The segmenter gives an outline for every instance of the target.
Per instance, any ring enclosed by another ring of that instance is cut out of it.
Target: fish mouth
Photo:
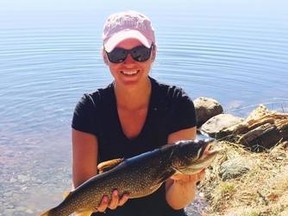
[[[192,167],[196,168],[197,169],[202,169],[208,167],[212,162],[220,151],[218,150],[212,150],[211,152],[211,150],[205,154],[199,159],[195,161],[192,165]]]
[[[212,150],[214,151],[209,151],[207,154],[203,155],[200,159],[196,160],[190,165],[180,168],[182,169],[177,170],[177,172],[182,174],[189,175],[195,174],[206,168],[211,165],[211,164],[217,155],[220,151],[218,150]]]
[[[190,162],[190,165],[188,164],[185,166],[178,167],[177,170],[175,167],[176,172],[179,173],[187,175],[190,175],[195,174],[206,168],[211,165],[211,164],[216,157],[222,150],[223,149],[219,148],[214,149],[214,141],[208,143],[200,149],[197,155],[196,159]]]
[[[135,70],[127,71],[121,70],[120,73],[126,76],[133,76],[137,75],[140,71],[141,70]]]

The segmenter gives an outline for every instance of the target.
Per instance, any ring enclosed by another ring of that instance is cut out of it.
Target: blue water
[[[161,0],[152,5],[149,1],[139,2],[124,0],[119,3],[109,0],[97,4],[87,0],[80,3],[75,0],[69,1],[45,1],[40,4],[34,0],[14,1],[0,2],[0,144],[0,190],[5,192],[0,197],[0,204],[7,203],[0,208],[0,216],[10,207],[12,214],[32,215],[59,202],[62,191],[70,188],[71,171],[70,124],[75,105],[84,92],[90,92],[111,82],[112,78],[102,60],[100,54],[102,25],[107,15],[113,12],[130,8],[142,11],[151,18],[156,30],[158,53],[151,75],[161,81],[182,86],[193,99],[202,96],[215,98],[223,105],[225,112],[244,116],[260,103],[264,104],[273,109],[288,111],[288,3],[283,0],[236,0],[232,2],[228,0],[213,1],[209,0],[178,0],[177,4]],[[8,206],[7,202],[8,197],[12,198]],[[12,213],[17,208],[18,213]],[[23,208],[30,208],[25,212]]]

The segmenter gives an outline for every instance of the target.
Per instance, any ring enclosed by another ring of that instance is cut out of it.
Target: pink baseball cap
[[[146,16],[138,12],[134,11],[126,11],[124,12],[116,13],[109,16],[106,21],[104,25],[103,36],[103,44],[106,51],[109,52],[113,50],[121,41],[131,38],[139,40],[146,47],[150,48],[152,43],[155,43],[155,37],[154,30],[151,23],[150,19]]]

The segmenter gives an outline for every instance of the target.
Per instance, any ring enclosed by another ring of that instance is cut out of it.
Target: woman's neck
[[[151,82],[149,78],[147,78],[147,81],[136,84],[138,85],[132,86],[124,86],[118,85],[114,82],[114,87],[118,109],[124,109],[132,111],[133,110],[137,110],[145,108],[147,108],[149,104],[149,102],[151,91]]]

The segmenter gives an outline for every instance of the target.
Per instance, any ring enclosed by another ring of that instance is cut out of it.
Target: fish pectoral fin
[[[119,159],[114,159],[106,161],[99,163],[97,167],[99,171],[99,173],[102,173],[112,169],[113,168],[119,164],[125,159],[123,158],[117,158]]]
[[[172,169],[170,171],[166,172],[163,173],[158,180],[158,183],[161,184],[166,181],[166,180],[172,176],[176,173],[176,170]]]
[[[150,194],[151,194],[157,190],[159,189],[162,184],[162,181],[161,183],[150,187]]]

